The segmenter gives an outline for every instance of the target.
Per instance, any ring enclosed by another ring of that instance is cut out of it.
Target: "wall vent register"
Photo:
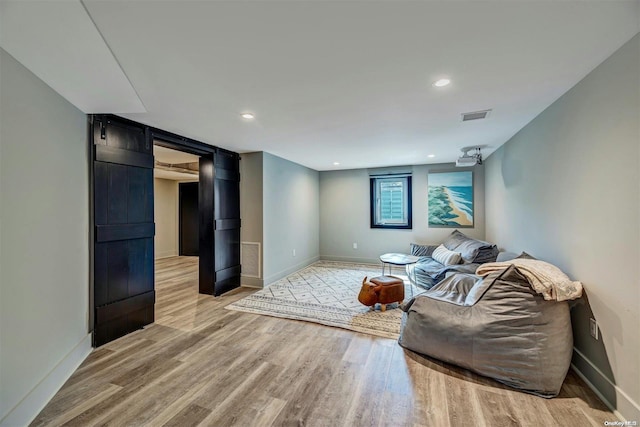
[[[260,271],[261,267],[260,262],[260,255],[261,247],[259,242],[241,242],[241,254],[242,276],[256,278],[260,278]]]

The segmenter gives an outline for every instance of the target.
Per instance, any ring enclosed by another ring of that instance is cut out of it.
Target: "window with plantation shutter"
[[[403,228],[408,229],[412,228],[411,209],[411,175],[400,175],[396,176],[371,177],[371,228]]]

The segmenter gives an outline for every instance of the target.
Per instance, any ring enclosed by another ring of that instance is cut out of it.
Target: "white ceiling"
[[[153,145],[153,152],[155,160],[163,163],[172,164],[178,164],[198,162],[199,160],[199,156],[156,145]]]
[[[134,112],[145,112],[144,106],[80,1],[16,1],[0,0],[0,46],[79,109],[87,113]]]
[[[185,163],[199,162],[199,157],[191,154],[179,151],[156,145],[154,145],[153,150],[155,161],[173,165],[177,165]],[[179,181],[198,181],[200,177],[196,174],[185,173],[173,170],[160,169],[156,167],[154,170],[154,177],[157,178]]]
[[[496,149],[640,30],[640,1],[369,1],[121,1],[83,0],[86,10],[147,110],[139,114],[115,109],[114,113],[234,151],[266,151],[318,170],[445,162],[454,161],[462,146],[490,144],[484,155]],[[87,78],[85,67],[72,67],[56,58],[64,47],[48,46],[37,62],[48,63],[57,73],[62,69],[70,81]],[[460,113],[490,108],[494,111],[486,121],[461,123]],[[443,75],[452,78],[451,86],[436,90],[430,83]],[[103,55],[83,48],[84,61],[103,61]],[[255,113],[256,119],[248,123],[238,115],[246,110]],[[47,20],[49,27],[63,26],[64,19]],[[96,111],[90,104],[80,107],[85,111]],[[9,52],[22,62],[16,50]],[[60,88],[50,85],[71,100]],[[47,82],[46,73],[37,74]],[[44,31],[29,27],[28,32]]]

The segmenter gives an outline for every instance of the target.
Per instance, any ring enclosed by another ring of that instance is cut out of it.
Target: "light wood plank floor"
[[[511,390],[495,382],[454,367],[403,350],[395,341],[309,323],[224,310],[224,306],[255,291],[245,287],[218,298],[197,294],[197,258],[177,257],[158,261],[156,265],[156,323],[95,350],[38,416],[32,425],[181,426],[460,426],[525,426],[558,425],[602,426],[604,421],[616,419],[573,372],[569,373],[559,397],[548,400]]]

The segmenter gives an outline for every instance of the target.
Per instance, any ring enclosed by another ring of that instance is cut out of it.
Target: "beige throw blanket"
[[[492,273],[506,269],[513,264],[521,274],[526,277],[528,281],[534,290],[543,296],[545,300],[550,300],[563,301],[577,299],[582,295],[582,284],[578,281],[573,281],[557,267],[544,261],[529,259],[515,259],[505,262],[498,262],[482,264],[476,271],[476,274],[480,276],[486,276]]]

